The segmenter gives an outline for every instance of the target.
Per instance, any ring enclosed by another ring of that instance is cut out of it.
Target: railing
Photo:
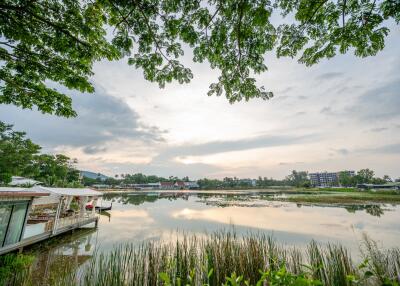
[[[81,215],[82,214],[77,214],[70,216],[59,218],[58,222],[57,223],[57,229],[59,229],[67,226],[76,224],[87,221],[88,219],[96,217],[94,213],[90,212],[88,212]]]

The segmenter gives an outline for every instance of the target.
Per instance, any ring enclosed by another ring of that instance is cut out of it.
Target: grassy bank
[[[363,252],[362,263],[355,263],[346,249],[339,245],[331,245],[321,246],[314,242],[310,243],[304,251],[291,247],[284,247],[269,237],[261,235],[251,234],[245,237],[238,237],[233,233],[216,233],[203,238],[189,236],[175,243],[166,244],[150,242],[139,247],[135,247],[129,244],[121,245],[108,254],[97,254],[79,271],[70,271],[75,268],[69,266],[66,259],[62,267],[58,272],[51,276],[51,280],[36,282],[32,280],[32,273],[20,272],[15,272],[4,280],[6,286],[8,281],[24,281],[22,285],[83,285],[87,286],[102,285],[106,286],[123,285],[240,285],[356,285],[399,285],[400,265],[400,249],[379,250],[376,244],[366,238],[362,245]]]
[[[367,190],[356,188],[337,187],[333,188],[334,187],[330,187],[326,188],[295,188],[294,190],[300,191],[317,192],[326,192],[347,193],[352,193],[373,194],[385,194],[400,195],[400,191],[398,190],[386,189],[385,191],[384,189],[378,190]]]
[[[338,204],[349,204],[370,203],[379,203],[396,204],[400,203],[400,196],[359,196],[355,195],[345,196],[314,196],[296,196],[284,199],[282,200],[286,201],[300,203],[315,203]]]
[[[277,200],[281,200],[286,201],[300,203],[316,203],[339,204],[348,204],[371,203],[381,203],[396,204],[400,203],[400,194],[384,193],[377,193],[355,192],[345,192],[343,193],[338,193],[308,194],[294,195],[283,198],[277,198]]]

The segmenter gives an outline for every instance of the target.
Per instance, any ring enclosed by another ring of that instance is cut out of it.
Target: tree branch
[[[328,0],[323,0],[316,8],[311,15],[299,28],[302,28],[302,32],[301,30],[302,34],[304,30],[305,29],[307,24],[309,24],[309,23],[314,17],[318,11]]]
[[[118,28],[121,23],[125,22],[125,23],[129,28],[128,18],[133,12],[136,8],[137,7],[134,7],[129,11],[127,15],[123,15],[123,14],[120,10],[115,4],[113,0],[110,0],[110,2],[114,8],[114,10],[115,8],[120,16],[121,16],[122,20],[119,21],[115,26],[114,31]]]
[[[145,23],[151,36],[153,39],[154,43],[156,47],[156,48],[165,60],[169,63],[171,63],[171,60],[164,54],[162,50],[159,42],[156,37],[156,36],[153,31],[149,23],[150,22],[147,16],[143,11],[143,9],[139,9],[139,13],[142,15],[145,20]],[[140,5],[141,4],[138,4],[139,8],[141,8]]]
[[[240,2],[239,7],[239,19],[237,27],[237,36],[238,54],[239,52],[238,59],[238,64],[239,72],[241,75],[241,57],[242,57],[240,37],[241,29],[241,24],[243,15],[243,11],[242,2]]]
[[[342,15],[342,26],[344,30],[345,24],[345,14],[346,4],[346,0],[343,0]]]
[[[220,6],[218,6],[216,10],[210,19],[206,26],[202,31],[203,32],[205,30],[207,30],[211,23],[218,13],[220,9]]]
[[[369,20],[369,18],[371,15],[375,7],[376,1],[377,0],[373,0],[375,1],[373,2],[370,10],[366,16],[365,21],[363,24],[364,25],[366,25],[368,20]]]

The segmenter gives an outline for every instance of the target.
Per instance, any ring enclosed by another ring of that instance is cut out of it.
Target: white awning
[[[65,196],[102,196],[102,193],[88,188],[57,188],[38,186],[36,186],[31,189],[46,191],[55,194]]]

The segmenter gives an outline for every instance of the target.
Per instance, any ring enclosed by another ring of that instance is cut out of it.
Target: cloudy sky
[[[187,85],[171,84],[160,90],[156,84],[145,81],[141,71],[127,65],[125,60],[114,62],[103,61],[96,64],[92,81],[96,89],[96,94],[82,94],[70,91],[78,118],[66,119],[0,104],[0,120],[14,125],[16,130],[26,131],[28,136],[43,147],[43,152],[63,153],[79,160],[78,168],[111,175],[125,173],[141,172],[146,174],[188,176],[192,178],[209,177],[221,178],[225,176],[250,177],[264,176],[282,178],[293,169],[313,171],[371,168],[380,176],[387,174],[393,177],[400,177],[400,30],[394,25],[387,41],[385,50],[374,57],[364,59],[356,58],[350,54],[338,56],[310,68],[286,58],[276,59],[272,53],[265,58],[269,71],[258,76],[258,84],[274,92],[275,97],[269,101],[255,100],[231,104],[223,97],[210,97],[206,95],[209,84],[216,81],[220,72],[209,68],[208,64],[195,64],[191,62],[191,54],[188,50],[183,62],[192,69],[195,78]]]

